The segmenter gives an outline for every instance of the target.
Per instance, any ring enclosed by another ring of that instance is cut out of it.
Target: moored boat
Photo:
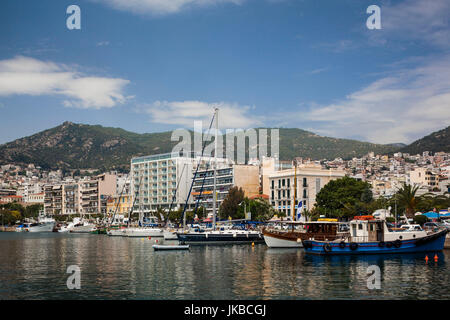
[[[265,241],[260,231],[246,230],[237,230],[231,229],[229,230],[216,230],[201,232],[183,232],[177,233],[178,239],[182,244],[232,244],[253,243],[257,243]]]
[[[299,248],[303,247],[302,240],[311,238],[333,240],[341,235],[345,229],[341,228],[346,225],[336,221],[316,221],[308,222],[286,221],[276,223],[275,227],[269,228],[265,228],[263,231],[264,239],[267,246],[273,248]]]
[[[445,239],[447,232],[447,228],[437,228],[430,231],[405,229],[397,230],[389,229],[385,221],[372,218],[366,218],[356,217],[350,223],[350,232],[335,239],[320,240],[313,237],[306,239],[302,241],[306,253],[334,255],[341,254],[370,254],[401,253],[436,252],[443,250]]]

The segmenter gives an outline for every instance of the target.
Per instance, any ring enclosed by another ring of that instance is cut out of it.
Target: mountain
[[[399,150],[401,152],[413,154],[420,154],[425,151],[438,152],[442,151],[443,152],[450,152],[450,126],[446,128],[436,132],[431,133],[431,134],[424,137]]]
[[[47,169],[86,169],[90,168],[107,169],[127,169],[132,157],[170,152],[177,143],[171,141],[171,132],[137,134],[118,128],[105,127],[98,125],[88,125],[65,122],[61,125],[5,144],[0,145],[0,164],[12,163],[23,164],[33,163]],[[285,161],[299,156],[305,158],[320,159],[349,158],[361,156],[371,151],[378,153],[387,153],[398,150],[396,146],[375,144],[353,140],[325,137],[300,129],[287,129],[281,128],[279,132],[280,138],[280,158]]]

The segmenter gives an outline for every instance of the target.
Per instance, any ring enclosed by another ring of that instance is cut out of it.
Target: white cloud
[[[327,105],[309,107],[309,111],[300,113],[302,118],[319,133],[341,137],[356,137],[379,143],[409,142],[431,132],[450,125],[450,56],[439,58],[434,58],[408,69],[396,70],[362,89],[351,94],[341,101]],[[290,118],[300,117],[290,114]]]
[[[86,108],[109,108],[125,102],[128,97],[123,96],[123,89],[130,81],[118,78],[111,78],[91,76],[87,76],[65,65],[55,63],[22,56],[18,56],[14,58],[0,61],[0,96],[21,95],[60,95],[66,97],[63,102],[64,106]]]
[[[422,43],[430,43],[442,47],[448,47],[450,44],[450,1],[446,0],[408,0],[400,2],[396,1],[381,6],[381,15],[382,29],[376,32],[368,31],[370,36],[374,42],[384,45],[384,38],[394,39],[418,41]]]
[[[94,1],[103,3],[116,9],[141,14],[146,14],[163,15],[176,13],[182,10],[197,6],[200,7],[211,5],[215,5],[223,3],[231,3],[237,5],[239,5],[246,0],[92,0]]]
[[[262,125],[262,118],[251,114],[252,107],[248,106],[243,106],[233,103],[220,102],[216,103],[210,103],[199,101],[176,101],[172,102],[166,101],[157,101],[153,103],[141,106],[140,107],[145,112],[151,115],[151,122],[164,124],[177,125],[192,129],[195,121],[203,121],[203,127],[208,129],[215,107],[219,107],[219,124],[221,128],[248,128],[254,126]]]

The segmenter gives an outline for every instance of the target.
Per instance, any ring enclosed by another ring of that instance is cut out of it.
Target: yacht
[[[83,219],[79,219],[81,220],[77,220],[77,221],[70,230],[71,233],[90,233],[96,230],[96,226],[95,224],[90,222]]]

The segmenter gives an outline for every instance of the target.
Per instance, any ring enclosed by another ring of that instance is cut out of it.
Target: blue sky
[[[348,0],[335,1],[289,0],[125,0],[46,1],[3,0],[0,5],[0,144],[61,124],[65,121],[119,127],[139,133],[171,130],[182,127],[192,129],[194,120],[209,121],[213,106],[220,106],[221,128],[278,127],[296,127],[333,137],[351,138],[380,143],[409,142],[450,125],[450,3],[445,0],[368,1]],[[76,3],[81,9],[81,30],[68,30],[66,26],[66,7]],[[373,3],[381,7],[381,30],[368,30],[366,8]]]

